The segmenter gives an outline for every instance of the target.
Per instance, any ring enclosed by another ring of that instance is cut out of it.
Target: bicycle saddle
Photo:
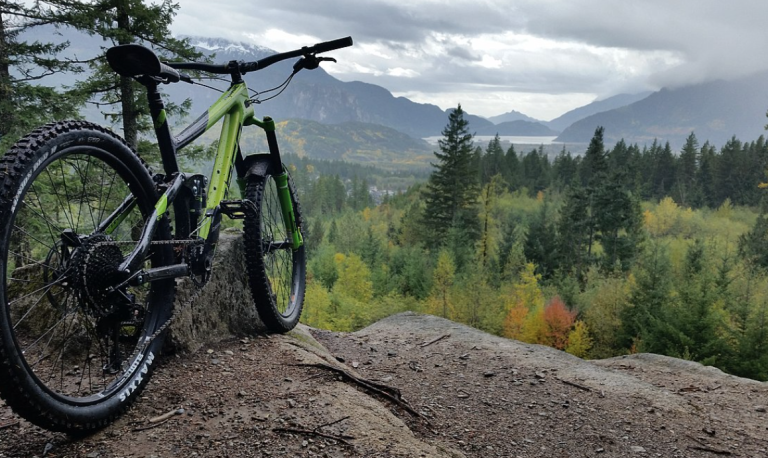
[[[138,44],[127,44],[113,47],[107,50],[106,57],[110,66],[114,71],[122,76],[133,77],[143,75],[160,77],[165,79],[169,82],[175,82],[179,81],[179,75],[177,71],[167,65],[162,63],[154,52],[148,48]]]

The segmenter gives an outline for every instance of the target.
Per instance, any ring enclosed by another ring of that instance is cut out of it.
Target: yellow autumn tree
[[[351,254],[347,256],[337,253],[336,258],[339,268],[339,276],[333,288],[334,293],[339,293],[366,305],[373,298],[373,287],[370,270],[368,267],[357,254]]]
[[[330,297],[326,288],[320,282],[314,281],[307,282],[304,303],[304,308],[301,320],[306,325],[322,329],[333,329],[331,305]]]
[[[565,348],[565,351],[573,355],[581,358],[585,357],[592,346],[593,342],[586,324],[582,320],[577,320],[574,325],[573,329],[568,336],[568,342]]]
[[[645,226],[651,234],[658,237],[670,234],[677,224],[680,217],[680,208],[671,197],[666,197],[659,202],[654,212],[647,210],[644,214],[644,222]]]
[[[514,285],[512,293],[507,299],[505,306],[507,311],[503,328],[503,336],[516,339],[531,343],[540,343],[544,341],[546,333],[546,323],[544,319],[544,297],[539,285],[540,275],[535,273],[535,265],[528,262],[520,273],[520,281]]]
[[[372,314],[371,302],[373,295],[373,287],[370,270],[363,260],[356,254],[343,255],[337,253],[335,260],[337,264],[339,276],[330,294],[330,320],[332,324],[331,329],[338,331],[353,331],[370,323]]]
[[[436,266],[433,273],[433,284],[431,293],[427,301],[427,313],[447,318],[453,319],[455,315],[455,311],[451,289],[454,283],[456,267],[451,255],[446,249],[442,249],[439,253]]]

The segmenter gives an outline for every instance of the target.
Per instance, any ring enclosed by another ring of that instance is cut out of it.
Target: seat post
[[[158,83],[153,78],[147,77],[143,77],[138,79],[147,89],[147,97],[154,128],[160,150],[162,160],[165,173],[168,178],[175,173],[179,172],[178,162],[176,152],[176,144],[170,130],[163,101],[158,90]]]

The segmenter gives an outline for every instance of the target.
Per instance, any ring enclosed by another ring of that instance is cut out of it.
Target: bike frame
[[[136,247],[118,268],[131,279],[137,274],[149,250],[152,239],[158,224],[167,211],[169,204],[173,204],[176,211],[177,232],[183,227],[186,237],[199,228],[198,235],[212,250],[218,238],[221,214],[220,206],[227,196],[231,182],[233,169],[237,170],[238,179],[245,178],[252,174],[273,176],[276,181],[283,220],[292,250],[299,249],[303,242],[296,220],[288,186],[288,177],[283,168],[275,133],[275,122],[267,116],[263,121],[256,118],[245,82],[238,76],[233,76],[233,84],[205,112],[189,125],[176,138],[171,133],[163,102],[157,89],[158,81],[151,77],[142,77],[137,79],[147,87],[149,104],[165,173],[160,188],[165,189],[143,229]],[[203,180],[202,175],[188,175],[179,170],[177,152],[215,126],[221,120],[223,120],[212,172],[209,181],[201,220],[195,229],[183,224],[180,214],[191,212],[188,199],[175,199],[184,186],[191,190],[187,197],[201,204]],[[265,131],[270,154],[257,154],[243,157],[239,147],[239,140],[242,126],[256,125]],[[135,205],[135,198],[128,196],[121,206],[100,224],[99,228],[109,235]],[[150,270],[147,280],[183,276],[189,272],[185,265],[175,265]],[[243,195],[242,183],[238,180]]]

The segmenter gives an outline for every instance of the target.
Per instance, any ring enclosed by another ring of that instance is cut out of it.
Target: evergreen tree
[[[705,268],[708,262],[704,244],[700,239],[696,239],[686,253],[683,280],[678,288],[679,306],[668,314],[668,319],[678,331],[676,334],[677,340],[672,348],[667,349],[666,354],[679,357],[685,356],[708,365],[723,364],[722,358],[728,353],[728,346],[725,337],[725,314],[718,306],[719,297],[715,288],[711,272]]]
[[[552,166],[552,179],[554,187],[558,190],[562,190],[579,180],[578,175],[578,163],[571,155],[569,151],[563,146],[562,150],[555,159]]]
[[[654,165],[654,173],[652,181],[653,189],[652,194],[655,199],[661,199],[671,194],[674,188],[675,174],[675,159],[668,141],[663,148],[657,148],[652,154]]]
[[[30,42],[19,39],[22,32],[31,32],[40,27],[51,23],[51,12],[45,8],[45,2],[30,3],[13,0],[2,0],[0,4],[0,150],[4,150],[19,138],[39,125],[55,120],[77,117],[79,108],[83,102],[82,98],[70,92],[62,93],[53,88],[39,84],[48,76],[63,72],[80,70],[80,62],[57,58],[58,54],[68,47],[69,43],[55,44],[38,41]]]
[[[688,137],[685,144],[681,150],[676,171],[676,180],[673,198],[677,202],[684,207],[691,207],[702,198],[700,196],[701,191],[698,187],[697,176],[698,142],[693,131]]]
[[[520,181],[520,161],[513,145],[510,146],[505,155],[506,170],[508,175],[504,177],[508,184],[509,184],[510,190],[516,190],[520,188],[519,179]]]
[[[742,147],[742,143],[734,136],[722,147],[716,163],[714,178],[714,188],[716,191],[716,207],[729,198],[733,204],[743,204],[745,199],[743,193],[743,172],[740,166],[744,158]],[[757,182],[752,185],[756,186]]]
[[[555,225],[550,220],[548,203],[545,199],[539,210],[533,219],[528,229],[527,236],[525,240],[524,249],[525,258],[536,266],[536,273],[540,275],[544,279],[550,279],[559,268],[559,257]]]
[[[639,201],[629,191],[625,190],[625,174],[621,171],[614,171],[596,190],[592,200],[593,206],[592,210],[595,221],[596,239],[602,245],[602,264],[604,269],[610,271],[617,267],[624,271],[631,267],[640,248],[643,237],[642,215]]]
[[[506,179],[509,175],[505,154],[500,141],[498,133],[488,144],[485,154],[481,159],[481,184],[485,184],[490,182],[492,177],[499,175]]]
[[[642,351],[663,353],[668,347],[668,336],[672,331],[665,315],[666,311],[671,306],[672,290],[671,269],[666,251],[656,244],[641,260],[634,272],[636,280],[630,293],[629,306],[621,311],[621,328],[620,333],[621,343],[624,348]]]
[[[437,142],[441,151],[434,153],[438,160],[437,164],[432,164],[435,169],[431,175],[425,193],[425,198],[427,210],[423,216],[423,222],[431,235],[430,246],[442,246],[450,228],[475,220],[474,225],[477,225],[475,204],[478,192],[478,177],[472,143],[472,136],[469,132],[468,123],[464,118],[464,113],[460,105],[454,110],[450,112],[448,124],[442,132],[443,138]]]
[[[589,248],[592,233],[590,214],[590,205],[588,195],[585,189],[579,186],[573,186],[568,191],[561,209],[557,227],[557,242],[560,264],[565,273],[574,274],[579,281],[583,283],[587,265],[591,262]]]
[[[580,164],[580,177],[582,181],[582,186],[587,187],[592,187],[596,186],[607,171],[608,163],[607,165],[606,156],[603,139],[604,129],[602,126],[597,127],[593,136]]]
[[[719,196],[715,177],[718,164],[718,159],[715,148],[709,142],[705,142],[700,151],[700,159],[696,182],[700,183],[702,196],[700,201],[699,206],[707,206],[714,208],[720,205]]]
[[[58,23],[71,26],[90,35],[99,36],[113,46],[138,42],[151,47],[165,59],[180,58],[187,60],[200,60],[203,56],[185,39],[180,40],[172,37],[170,26],[179,6],[170,0],[163,0],[158,3],[148,3],[141,0],[97,0],[87,3],[64,0],[48,0],[56,12],[53,20]],[[124,139],[134,148],[139,147],[139,133],[152,130],[152,123],[148,116],[149,109],[146,101],[145,88],[131,78],[118,75],[109,68],[104,57],[107,48],[103,48],[91,61],[92,74],[88,79],[77,84],[75,88],[82,93],[99,98],[98,106],[120,106],[119,114],[104,113],[115,121],[122,121]],[[170,113],[181,112],[188,108],[188,103],[181,107],[168,104],[166,110]]]
[[[740,256],[753,266],[768,270],[768,198],[764,198],[763,206],[761,204],[761,211],[754,225],[750,231],[740,236],[738,243],[738,251]]]

